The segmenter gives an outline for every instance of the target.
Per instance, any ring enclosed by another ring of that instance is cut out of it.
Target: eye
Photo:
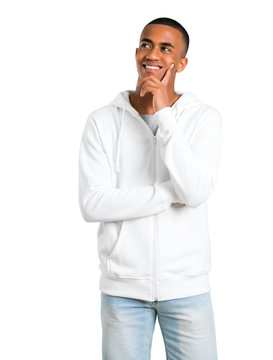
[[[165,52],[170,52],[170,49],[166,47],[163,46],[162,48],[164,51]]]
[[[142,43],[141,46],[141,47],[145,48],[150,46],[146,43]]]

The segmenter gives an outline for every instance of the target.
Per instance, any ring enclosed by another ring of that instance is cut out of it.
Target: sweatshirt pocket
[[[159,214],[158,229],[158,241],[159,263],[158,275],[161,280],[171,278],[177,276],[197,276],[207,273],[210,269],[210,248],[206,210],[205,205],[193,208],[185,206],[183,207],[172,207],[164,213]]]
[[[151,277],[151,266],[152,262],[151,251],[151,234],[150,217],[127,220],[122,222],[119,234],[112,250],[107,259],[107,270],[109,275],[121,277],[138,278],[138,279]]]

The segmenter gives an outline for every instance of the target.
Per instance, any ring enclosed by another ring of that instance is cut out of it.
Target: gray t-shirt
[[[158,128],[158,123],[155,115],[153,114],[149,115],[151,114],[141,114],[140,115],[147,124],[151,129],[154,135],[155,135]]]

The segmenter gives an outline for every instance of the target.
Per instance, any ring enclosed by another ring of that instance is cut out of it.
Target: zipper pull
[[[153,142],[155,145],[156,141],[156,135],[154,135],[154,136],[153,140],[154,138]]]

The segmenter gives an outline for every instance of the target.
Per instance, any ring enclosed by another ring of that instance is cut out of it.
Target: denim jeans
[[[213,310],[211,301],[210,292],[198,295],[163,301],[156,301],[152,302],[129,298],[107,295],[101,292],[101,312],[102,334],[102,360],[151,360],[151,347],[155,323],[157,316],[164,341],[167,360],[217,360],[217,353]]]

